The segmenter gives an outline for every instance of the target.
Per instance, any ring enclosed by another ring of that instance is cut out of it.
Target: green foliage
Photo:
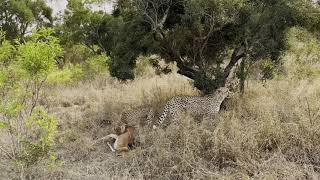
[[[2,0],[0,3],[0,28],[7,32],[6,36],[10,40],[14,40],[12,39],[19,38],[23,39],[28,30],[34,26],[39,27],[47,26],[51,24],[53,20],[52,16],[52,9],[48,6],[44,0]]]
[[[286,33],[289,28],[293,26],[303,26],[312,32],[319,31],[320,17],[318,16],[320,8],[310,1],[290,0],[271,1],[261,0],[254,1],[240,0],[229,0],[225,1],[207,0],[192,1],[168,0],[159,1],[153,0],[147,0],[127,1],[120,1],[114,14],[117,18],[122,17],[125,21],[126,26],[119,26],[118,32],[121,38],[115,38],[117,43],[112,52],[110,68],[111,74],[121,79],[129,79],[134,77],[132,71],[135,67],[135,63],[138,55],[148,53],[159,54],[169,61],[176,61],[179,68],[179,73],[195,80],[196,87],[203,91],[208,92],[224,84],[228,69],[225,69],[225,60],[234,58],[230,64],[235,63],[238,54],[246,56],[248,61],[255,61],[267,59],[272,60],[272,64],[277,66],[281,64],[279,60],[284,51],[287,49],[286,42]],[[273,71],[268,66],[266,71]],[[231,57],[229,53],[230,49],[233,52]]]
[[[39,99],[42,94],[42,89],[46,80],[48,75],[56,68],[55,59],[62,51],[57,38],[52,35],[54,33],[53,29],[46,29],[40,28],[31,35],[26,42],[22,44],[17,41],[15,47],[11,43],[5,40],[3,33],[0,39],[1,44],[0,49],[0,95],[1,99],[0,104],[0,112],[2,119],[0,121],[0,131],[5,131],[9,134],[7,144],[0,144],[1,148],[6,150],[0,152],[2,153],[16,164],[16,169],[23,174],[26,168],[44,159],[48,159],[53,156],[51,152],[54,144],[54,137],[56,133],[57,122],[55,118],[47,114],[46,110],[42,107],[37,107]]]
[[[114,42],[116,42],[112,48],[111,46],[111,60],[109,64],[109,69],[111,75],[123,80],[130,79],[134,79],[134,69],[136,65],[136,60],[140,54],[146,54],[151,49],[152,45],[152,34],[147,32],[150,30],[142,19],[137,19],[134,21],[130,21],[126,23],[119,26],[118,33],[114,38]]]
[[[48,82],[53,83],[57,83],[70,84],[75,83],[81,80],[91,80],[95,78],[97,76],[104,76],[108,74],[107,63],[109,60],[108,56],[102,55],[95,55],[97,56],[92,56],[90,57],[80,64],[73,64],[69,63],[64,65],[63,69],[59,69],[57,68],[52,71],[48,76]]]
[[[111,75],[118,77],[121,79],[130,79],[134,78],[134,73],[133,69],[135,66],[135,60],[142,52],[146,52],[146,50],[149,45],[148,41],[144,35],[146,32],[146,25],[140,25],[146,23],[142,18],[137,21],[131,21],[130,16],[134,15],[129,13],[130,7],[125,11],[127,15],[125,16],[113,16],[99,12],[95,12],[87,7],[93,2],[89,1],[77,0],[69,0],[68,2],[67,9],[64,14],[63,17],[64,22],[57,28],[62,41],[67,47],[77,43],[85,45],[98,55],[102,52],[113,59],[117,59],[108,62]],[[120,4],[125,1],[119,1]]]
[[[46,110],[42,107],[37,107],[30,116],[26,118],[26,127],[32,128],[37,127],[35,129],[39,128],[39,133],[41,134],[35,133],[30,133],[33,134],[38,134],[40,138],[35,141],[36,142],[42,145],[43,150],[45,147],[50,147],[53,145],[54,141],[54,137],[56,133],[57,126],[57,122],[55,118],[52,116],[47,114]]]
[[[55,65],[55,59],[62,51],[61,47],[60,47],[58,39],[53,36],[52,37],[53,29],[40,29],[31,36],[31,40],[25,43],[20,45],[18,49],[18,62],[20,66],[26,73],[30,77],[35,78],[46,77],[51,70],[52,70]]]
[[[67,47],[63,50],[65,51],[63,54],[64,58],[64,62],[65,64],[69,63],[76,64],[84,63],[86,61],[91,57],[95,55],[88,47],[81,44],[75,44],[70,47]]]
[[[270,59],[265,59],[260,62],[260,68],[262,71],[262,80],[271,79],[274,77],[274,71],[276,66],[272,60]]]
[[[48,115],[46,111],[43,107],[37,107],[30,116],[26,118],[26,122],[25,127],[31,130],[28,135],[22,138],[22,143],[24,148],[19,150],[17,159],[18,163],[27,167],[38,162],[41,158],[45,158],[49,159],[52,155],[50,151],[51,151],[54,144],[54,138],[56,134],[57,128],[57,123],[56,119],[52,116]]]
[[[90,58],[83,64],[83,68],[84,76],[86,79],[93,79],[98,75],[107,75],[108,71],[107,66],[108,61],[109,63],[109,57],[108,57],[104,55],[98,55]]]
[[[0,62],[3,67],[8,65],[10,62],[11,61],[14,49],[14,47],[12,46],[10,42],[5,39],[5,34],[7,34],[3,31],[0,31]]]
[[[8,125],[6,122],[0,121],[0,129],[3,129],[9,126]]]
[[[75,82],[82,79],[84,75],[81,65],[78,65],[68,64],[62,69],[56,69],[49,74],[48,77],[48,82],[51,83],[58,83],[69,84]]]
[[[68,0],[68,4],[64,14],[63,15],[63,23],[58,26],[57,28],[62,44],[64,44],[68,47],[79,43],[88,46],[92,51],[96,52],[98,51],[95,46],[99,46],[99,51],[104,51],[102,52],[108,53],[110,49],[104,47],[110,46],[112,36],[115,31],[111,31],[116,24],[117,21],[113,21],[114,19],[109,15],[105,14],[101,12],[93,12],[88,6],[93,3],[97,3],[97,1],[72,0]]]

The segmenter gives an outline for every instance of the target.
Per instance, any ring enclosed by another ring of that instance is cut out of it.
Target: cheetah
[[[220,111],[220,107],[223,101],[231,94],[230,90],[239,84],[238,78],[236,78],[236,72],[237,66],[242,62],[241,58],[231,69],[226,79],[225,86],[217,89],[212,95],[203,97],[189,96],[178,96],[173,98],[167,102],[161,115],[158,120],[157,124],[152,126],[154,130],[157,126],[161,126],[164,122],[164,121],[170,117],[173,121],[177,119],[177,115],[179,111],[183,110],[187,110],[194,114],[201,115],[205,117],[211,117],[216,114]]]
[[[155,116],[155,112],[151,105],[144,105],[146,106],[141,106],[128,111],[126,111],[121,114],[120,123],[121,125],[124,124],[131,126],[137,126],[141,127],[148,126],[152,127],[152,122]]]
[[[228,96],[229,92],[229,88],[223,87],[216,90],[216,91],[213,95],[209,96],[202,97],[192,96],[180,96],[174,97],[166,103],[166,104],[161,115],[158,120],[157,125],[152,125],[155,130],[157,127],[162,125],[166,119],[170,117],[174,122],[177,118],[178,112],[183,110],[187,110],[191,113],[196,115],[200,115],[206,117],[211,117],[215,114],[219,112],[221,103],[222,103],[224,99]]]

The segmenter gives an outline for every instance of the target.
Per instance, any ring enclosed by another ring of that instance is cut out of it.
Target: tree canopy
[[[17,38],[23,39],[26,33],[30,33],[33,27],[37,27],[37,28],[50,25],[53,21],[52,13],[52,9],[48,6],[44,0],[2,0],[0,3],[0,26],[6,33],[8,39],[12,39]]]
[[[165,0],[161,1],[153,0],[135,0],[133,1],[126,1],[131,7],[126,7],[119,6],[116,12],[125,19],[125,25],[120,32],[120,36],[123,37],[124,41],[117,41],[117,51],[122,51],[113,55],[111,70],[114,75],[122,79],[132,78],[131,70],[134,66],[136,55],[142,53],[154,53],[159,54],[167,60],[176,62],[179,69],[178,73],[195,80],[195,86],[206,93],[210,93],[215,89],[222,86],[232,67],[237,63],[240,58],[246,57],[245,63],[256,61],[260,59],[269,58],[276,63],[283,52],[286,48],[285,40],[285,34],[288,28],[295,26],[301,26],[313,32],[319,31],[320,27],[319,7],[313,1],[285,0],[270,1],[262,0],[185,0]],[[150,44],[141,43],[142,40]],[[230,59],[227,64],[226,59]]]
[[[311,0],[304,1],[296,0],[164,0],[118,0],[111,15],[101,11],[95,12],[89,7],[94,3],[101,3],[101,0],[68,0],[68,5],[62,16],[62,20],[55,27],[62,45],[69,46],[76,44],[84,44],[94,52],[99,54],[104,53],[111,57],[109,67],[111,75],[123,80],[134,78],[134,70],[137,57],[142,54],[158,54],[169,62],[176,62],[179,69],[178,73],[193,79],[195,87],[206,93],[210,93],[217,88],[224,85],[225,81],[231,69],[240,59],[244,59],[241,66],[239,76],[243,82],[246,78],[250,65],[262,59],[268,59],[273,63],[280,63],[279,58],[286,49],[286,33],[290,27],[299,26],[315,33],[319,32],[320,26],[319,5]],[[0,9],[2,20],[0,24],[10,38],[24,37],[28,29],[34,26],[42,26],[52,23],[51,10],[43,0],[29,1],[9,0],[2,2]],[[268,68],[264,74],[265,79],[271,76]]]

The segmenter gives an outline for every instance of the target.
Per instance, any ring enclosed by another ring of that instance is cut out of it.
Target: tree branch
[[[245,52],[245,48],[241,46],[237,48],[236,48],[233,53],[231,59],[229,63],[224,70],[224,76],[226,79],[229,75],[232,69],[237,63],[240,59],[246,56]]]
[[[177,61],[177,67],[180,69],[176,72],[187,77],[191,79],[195,79],[197,72],[197,71],[187,66],[180,62],[179,64]]]

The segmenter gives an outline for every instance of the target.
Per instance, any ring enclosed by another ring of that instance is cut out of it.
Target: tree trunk
[[[241,58],[245,57],[245,52],[244,47],[240,46],[241,47],[236,48],[233,53],[230,61],[226,68],[224,70],[224,75],[225,79],[229,76],[230,72],[232,69],[238,62]]]
[[[246,56],[244,47],[240,46],[234,49],[231,59],[229,63],[223,71],[223,75],[215,78],[217,79],[212,79],[211,77],[207,76],[205,72],[200,69],[196,69],[192,66],[187,65],[184,61],[183,57],[180,55],[178,50],[171,46],[172,42],[169,41],[164,33],[159,28],[158,31],[155,31],[154,38],[156,41],[160,42],[161,45],[166,51],[167,56],[177,62],[177,67],[179,68],[178,73],[191,79],[195,80],[195,87],[204,92],[210,94],[218,88],[226,86],[232,86],[231,82],[226,82],[231,72],[232,72],[232,79],[234,79],[235,72],[232,71],[240,59]],[[231,84],[227,85],[226,83]]]
[[[246,64],[245,60],[247,59],[244,58],[241,63],[240,66],[240,79],[239,77],[240,81],[240,92],[242,96],[244,94],[245,82],[247,74],[246,75],[245,68],[245,62]]]

